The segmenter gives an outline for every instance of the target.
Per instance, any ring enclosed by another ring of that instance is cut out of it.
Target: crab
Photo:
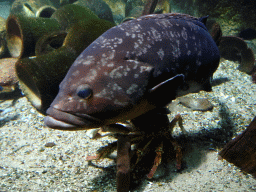
[[[102,128],[90,130],[87,134],[89,136],[93,139],[96,139],[112,135],[117,138],[117,141],[111,143],[99,149],[96,155],[91,156],[87,156],[86,160],[88,161],[97,160],[108,157],[114,150],[117,150],[117,157],[116,161],[117,165],[117,191],[129,191],[130,185],[130,178],[137,180],[140,174],[138,170],[143,170],[143,172],[149,170],[144,167],[151,167],[149,172],[146,175],[148,179],[152,179],[158,167],[161,163],[163,158],[163,153],[168,158],[174,154],[176,155],[176,167],[178,171],[182,169],[182,148],[172,136],[173,129],[177,123],[185,136],[187,133],[183,126],[181,114],[177,114],[171,122],[169,120],[167,115],[169,112],[167,108],[158,108],[154,110],[124,123],[118,123],[102,127]],[[143,161],[144,159],[153,158],[153,161]],[[131,151],[131,145],[133,146]]]

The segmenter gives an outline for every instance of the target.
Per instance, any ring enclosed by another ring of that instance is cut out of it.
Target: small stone
[[[186,97],[182,97],[180,98],[179,99],[179,103],[180,103],[186,107],[193,109],[191,110],[204,111],[209,111],[213,109],[213,105],[208,100],[204,98],[196,98]]]
[[[18,82],[18,79],[15,70],[15,63],[16,63],[18,59],[16,58],[6,58],[4,59],[0,59],[0,69],[1,73],[0,80],[0,86],[2,86],[2,88],[13,87],[17,86]],[[15,89],[13,88],[9,90],[12,91]]]
[[[45,144],[45,147],[52,147],[56,145],[54,142],[49,142]]]

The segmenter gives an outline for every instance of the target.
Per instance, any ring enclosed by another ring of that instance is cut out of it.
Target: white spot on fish
[[[160,22],[159,23],[166,28],[169,27],[173,26],[170,22],[169,20],[160,20]]]
[[[122,44],[123,40],[122,38],[116,38],[115,36],[115,41],[117,41],[113,43],[115,44]]]
[[[110,52],[108,59],[112,60],[114,58],[115,54],[115,50],[114,50]]]
[[[84,55],[82,54],[80,54],[77,58],[75,62],[74,61],[74,66],[76,66],[80,64],[84,61]]]
[[[100,62],[97,63],[100,64],[103,66],[104,66],[110,61],[108,60],[112,60],[114,58],[115,54],[115,50],[111,50],[113,51],[110,51],[106,53],[104,53],[102,54]]]
[[[127,65],[123,73],[125,77],[126,75],[127,77],[129,70],[130,72],[130,69]]]
[[[145,71],[149,72],[152,68],[153,67],[147,66],[140,66],[140,73],[147,72]]]
[[[114,100],[114,104],[124,106],[128,104],[128,102],[122,102],[116,99]]]
[[[102,41],[105,41],[105,38],[102,36],[101,35],[95,43],[99,45],[100,45],[104,42]]]
[[[129,50],[128,52],[127,50],[126,55],[126,56],[124,57],[129,58],[130,54]]]
[[[106,88],[104,89],[100,92],[95,94],[94,96],[100,98],[109,99],[107,100],[112,100],[113,96],[113,93],[111,91],[107,91]]]
[[[137,42],[135,42],[134,45],[134,49],[138,48],[139,46]]]
[[[114,65],[114,63],[110,63],[106,65],[108,66],[106,67],[113,67]]]
[[[139,76],[139,74],[134,74],[134,78],[138,78]]]
[[[137,84],[133,84],[127,89],[126,93],[130,95],[131,94],[135,92],[138,87],[138,85]]]
[[[180,41],[178,40],[176,40],[177,46],[178,48],[179,46]]]
[[[112,87],[113,92],[114,91],[119,91],[123,89],[119,86],[117,85],[119,84],[114,83]]]
[[[187,35],[186,28],[184,26],[183,29],[181,32],[182,38],[183,36],[184,40],[187,40]]]
[[[157,77],[158,76],[162,74],[161,70],[160,70],[156,72]]]
[[[155,28],[151,27],[150,27],[153,37],[155,41],[162,41],[161,35]]]
[[[141,44],[144,42],[140,39],[138,39],[138,43]]]
[[[73,97],[68,97],[67,100],[68,102],[72,102],[73,101]]]
[[[82,64],[84,65],[88,65],[92,64],[95,60],[94,56],[88,56],[83,60]]]
[[[196,63],[199,67],[201,65],[201,61],[198,61],[197,59]]]
[[[191,51],[189,49],[187,52],[187,55],[190,55],[191,53]]]
[[[90,70],[87,74],[85,79],[87,80],[85,81],[92,82],[97,76],[97,71],[94,69],[90,69]]]
[[[106,57],[106,53],[103,53],[101,57],[100,63],[103,67],[104,66],[107,64],[108,60],[107,55]]]
[[[77,70],[71,74],[73,75],[71,76],[75,76],[79,75],[80,71],[78,70]]]
[[[172,32],[172,31],[170,31],[170,34],[173,39],[174,35]]]
[[[143,41],[144,39],[142,34],[139,34],[137,35],[140,40]]]
[[[119,78],[120,78],[124,75],[118,71],[121,69],[123,69],[123,66],[119,66],[119,67],[113,70],[109,73],[109,76],[114,79]]]
[[[83,109],[87,109],[87,105],[86,102],[81,103],[83,104]]]
[[[141,32],[140,29],[142,29],[140,25],[138,24],[136,25],[134,25],[131,29],[132,32],[135,32],[140,33]]]
[[[125,29],[121,26],[123,25],[119,25],[117,26],[120,30],[124,31]]]
[[[161,60],[163,60],[164,56],[164,51],[161,47],[157,53]]]

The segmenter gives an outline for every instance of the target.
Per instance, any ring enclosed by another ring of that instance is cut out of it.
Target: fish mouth
[[[47,115],[44,119],[44,121],[45,125],[51,128],[56,129],[72,131],[89,129],[101,127],[103,125],[102,121],[96,118],[86,114],[72,114],[67,112],[61,111],[55,108],[51,107],[46,111]]]

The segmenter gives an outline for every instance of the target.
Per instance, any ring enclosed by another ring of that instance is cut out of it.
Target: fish
[[[78,56],[60,85],[58,94],[46,112],[47,115],[44,120],[45,124],[50,128],[71,131],[91,129],[126,121],[136,118],[152,110],[166,106],[177,97],[202,90],[211,91],[211,86],[210,82],[213,74],[217,68],[219,64],[220,57],[218,48],[205,26],[207,17],[197,18],[186,14],[172,13],[164,14],[153,14],[142,16],[136,19],[125,22],[108,30],[93,42]]]

